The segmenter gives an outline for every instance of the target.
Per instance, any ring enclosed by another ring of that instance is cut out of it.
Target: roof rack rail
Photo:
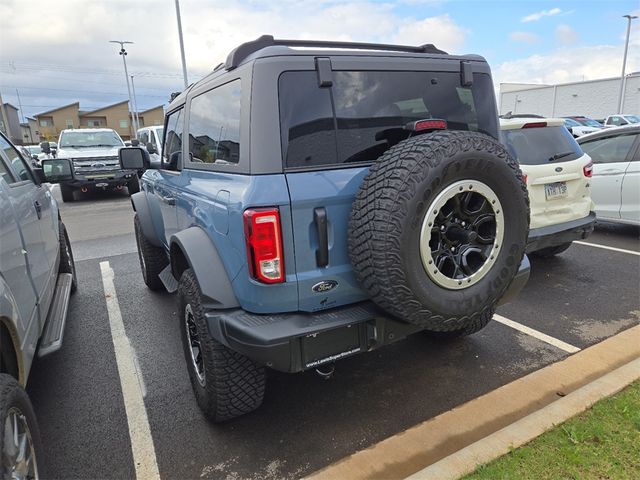
[[[225,63],[225,68],[228,70],[235,68],[245,59],[250,55],[263,48],[272,46],[307,47],[330,48],[341,48],[371,50],[380,50],[415,53],[424,53],[447,54],[446,52],[438,49],[432,44],[427,44],[420,46],[412,46],[368,43],[350,42],[319,41],[313,40],[296,40],[276,39],[271,35],[263,35],[256,40],[244,43],[237,47],[229,54]]]

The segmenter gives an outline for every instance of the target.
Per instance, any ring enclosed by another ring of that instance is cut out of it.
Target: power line
[[[55,91],[68,92],[74,93],[80,96],[87,94],[112,95],[126,96],[127,94],[122,93],[101,91],[79,90],[62,89],[45,87],[12,86],[10,85],[0,85],[0,88],[18,88],[22,90],[24,89],[39,90]],[[169,98],[170,93],[167,89],[167,95],[159,95],[141,94],[137,95],[143,97],[164,98]]]
[[[66,77],[61,77],[53,75],[44,75],[39,72],[34,73],[29,74],[31,75],[37,75],[38,77],[47,78],[58,80],[62,80],[66,82],[87,83],[97,84],[104,85],[113,86],[115,82],[103,82],[75,77],[76,78]],[[176,89],[171,87],[167,88],[149,87],[140,87],[139,85],[138,89],[161,91],[164,92],[170,90],[172,91]],[[15,71],[6,70],[6,67],[0,67],[0,73],[6,73],[8,74],[17,75]],[[25,87],[19,87],[22,88],[27,88]]]

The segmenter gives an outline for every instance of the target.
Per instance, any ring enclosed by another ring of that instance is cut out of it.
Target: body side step
[[[58,277],[52,302],[48,312],[46,321],[38,352],[38,357],[43,357],[60,349],[62,344],[68,309],[68,305],[71,291],[73,276],[71,273],[60,273]]]
[[[172,293],[176,292],[178,288],[178,282],[172,274],[171,265],[167,265],[158,275],[168,293]]]

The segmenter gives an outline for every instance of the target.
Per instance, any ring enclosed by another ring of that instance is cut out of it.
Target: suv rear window
[[[447,119],[449,129],[480,131],[498,138],[493,88],[489,75],[475,73],[472,87],[460,87],[460,73],[446,72],[361,71],[333,71],[333,85],[329,88],[319,88],[315,71],[294,71],[282,73],[279,80],[279,94],[282,150],[285,166],[291,168],[307,168],[373,161],[391,147],[410,135],[403,127],[407,122],[429,118]]]
[[[583,152],[573,137],[563,125],[553,127],[542,127],[504,130],[500,132],[501,141],[506,147],[509,152],[520,164],[529,165],[537,165],[557,161],[562,162],[574,160],[582,156]]]

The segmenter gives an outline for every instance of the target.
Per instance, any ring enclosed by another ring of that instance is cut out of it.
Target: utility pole
[[[16,93],[20,111],[22,119],[22,123],[25,123],[25,117],[21,102],[21,101],[18,89],[16,89]]]
[[[130,41],[117,41],[113,40],[108,43],[115,43],[120,45],[122,49],[118,52],[122,56],[125,73],[125,77],[127,85],[129,100],[129,112],[131,116],[133,125],[133,130],[131,138],[136,138],[137,132],[137,127],[135,124],[135,117],[131,112],[131,108],[133,108],[133,104],[131,90],[129,82],[129,78],[126,61],[126,57],[127,53],[124,47],[125,44],[134,44]]]
[[[181,20],[180,11],[179,0],[175,0],[175,4],[177,20],[181,57],[183,73],[184,84],[185,90],[188,86],[187,73],[185,55],[183,38]]]
[[[137,130],[140,128],[139,115],[135,88],[134,81],[134,77],[135,76],[131,75],[131,82],[133,94],[133,107],[135,111],[136,133],[137,136]]]
[[[623,114],[624,95],[625,79],[625,74],[627,55],[630,35],[631,21],[639,17],[631,15],[624,15],[623,18],[627,18],[628,21],[627,26],[626,38],[623,59],[621,79],[620,84],[620,88],[618,102],[618,112],[616,113]]]

